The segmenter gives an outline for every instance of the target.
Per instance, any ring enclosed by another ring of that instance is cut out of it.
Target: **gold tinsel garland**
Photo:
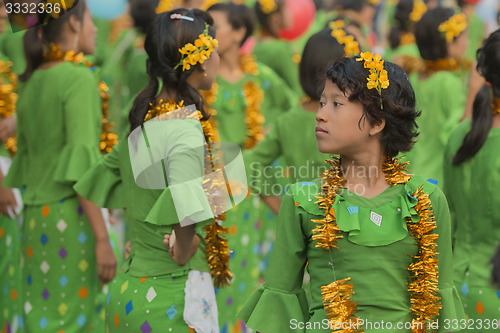
[[[494,115],[496,115],[500,114],[500,98],[493,98],[492,105],[492,111]]]
[[[0,60],[0,119],[3,119],[11,117],[15,114],[16,106],[16,102],[19,96],[14,92],[17,87],[17,76],[13,73],[12,68],[12,62],[8,61],[8,62]],[[14,156],[17,150],[16,140],[16,136],[14,134],[12,137],[8,138],[4,145],[8,151],[11,156]]]
[[[412,194],[418,201],[415,209],[421,219],[416,223],[412,223],[411,219],[406,220],[408,229],[417,242],[418,250],[416,255],[411,257],[416,260],[406,269],[413,273],[412,280],[408,285],[408,291],[411,295],[411,312],[415,317],[412,332],[417,333],[430,332],[426,327],[427,323],[439,314],[441,308],[440,299],[437,295],[438,289],[438,269],[437,246],[436,242],[438,235],[433,233],[436,224],[429,195],[423,191],[423,185]],[[312,239],[317,241],[316,246],[329,251],[333,248],[338,248],[337,240],[343,237],[337,224],[333,207],[336,195],[345,187],[345,181],[342,177],[340,158],[335,157],[327,162],[331,165],[331,169],[323,173],[322,184],[322,194],[317,196],[320,209],[325,210],[325,218],[311,221],[319,224],[313,231]],[[357,323],[358,317],[355,316],[357,305],[351,298],[354,293],[353,286],[349,278],[335,281],[328,285],[321,288],[323,302],[327,317],[331,322],[332,328],[337,323]],[[398,159],[387,158],[382,168],[391,187],[397,184],[406,184],[412,177],[407,171],[408,162],[401,163]],[[365,332],[356,325],[352,325],[347,329],[336,330],[336,332],[349,333]],[[422,323],[423,330],[415,323]]]
[[[229,270],[229,265],[230,253],[226,237],[229,230],[221,225],[226,218],[226,214],[222,213],[215,217],[215,221],[204,228],[206,233],[205,239],[206,243],[205,251],[208,264],[211,270],[211,274],[214,279],[214,285],[219,288],[225,286],[229,286],[232,278],[232,274]],[[218,164],[221,159],[214,150],[214,145],[218,140],[219,136],[216,128],[212,126],[210,120],[202,120],[203,116],[200,111],[197,111],[197,116],[201,123],[204,135],[206,139],[208,152],[206,160],[204,164],[206,173],[212,173],[219,166]],[[146,121],[162,115],[185,107],[183,100],[176,104],[174,101],[164,102],[161,99],[157,104],[152,104],[144,119]],[[210,192],[221,191],[216,189],[226,185],[216,181],[205,181],[203,185]],[[220,203],[214,201],[214,197],[209,197],[210,205],[220,212],[219,207]]]
[[[118,144],[118,136],[110,131],[113,126],[113,123],[109,121],[109,87],[102,81],[98,83],[99,95],[101,99],[102,121],[102,129],[100,139],[100,144],[99,146],[101,153],[105,154],[111,151],[114,145]],[[63,53],[57,44],[51,43],[49,47],[49,51],[44,54],[44,61],[46,62],[59,61],[72,62],[78,65],[83,64],[88,67],[93,67],[92,63],[88,61],[83,53],[77,53],[73,50]]]
[[[263,91],[256,82],[250,80],[245,83],[243,91],[245,98],[246,105],[245,112],[245,122],[247,130],[247,137],[243,145],[245,149],[253,148],[256,144],[262,140],[264,136],[264,128],[263,126],[265,119],[262,114],[261,105],[264,99],[264,95]],[[215,82],[211,90],[203,92],[204,99],[208,105],[207,109],[208,109],[213,117],[211,121],[213,126],[217,127],[215,116],[218,113],[211,107],[216,103],[219,87]],[[241,70],[246,74],[254,76],[259,74],[258,66],[254,56],[243,55],[245,56],[241,56]]]
[[[468,60],[463,60],[459,61],[449,58],[442,59],[431,61],[423,61],[421,72],[426,74],[431,75],[439,71],[453,71],[451,72],[460,71],[466,71],[470,70],[471,62]]]

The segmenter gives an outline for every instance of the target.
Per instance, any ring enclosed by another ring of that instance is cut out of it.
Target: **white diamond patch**
[[[56,226],[61,233],[63,233],[67,227],[67,223],[63,220],[61,219],[57,224]]]
[[[32,306],[30,302],[26,302],[24,305],[25,314],[29,314],[31,312],[32,308]]]
[[[41,271],[45,274],[47,274],[47,272],[48,272],[50,268],[49,264],[45,261],[44,260],[40,266]]]
[[[154,299],[155,297],[156,299],[157,294],[153,287],[151,287],[148,291],[146,297],[149,303],[151,303]]]
[[[371,210],[370,220],[375,224],[380,227],[381,225],[382,220],[382,216],[381,215],[376,213],[372,211]]]

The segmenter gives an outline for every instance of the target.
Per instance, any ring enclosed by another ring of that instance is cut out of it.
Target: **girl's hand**
[[[108,238],[100,240],[96,240],[95,247],[96,258],[98,267],[98,277],[101,282],[106,283],[110,282],[114,277],[116,273],[117,261]]]
[[[4,188],[4,187],[0,185],[0,213],[8,217],[13,217],[8,213],[13,212],[15,212],[15,207],[16,209],[18,205],[13,192],[12,190],[8,188]]]
[[[124,255],[125,259],[128,259],[130,255],[131,249],[131,242],[129,241],[127,241],[125,245],[125,251]]]
[[[177,264],[181,266],[186,264],[194,255],[199,247],[200,241],[199,237],[196,234],[192,239],[191,245],[188,251],[183,253],[180,249],[178,242],[176,242],[175,232],[173,230],[172,235],[166,234],[164,237],[164,242],[165,246],[169,249],[169,253],[172,258]]]

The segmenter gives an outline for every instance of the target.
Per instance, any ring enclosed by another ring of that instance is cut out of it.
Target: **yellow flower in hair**
[[[258,2],[263,13],[265,14],[269,14],[277,10],[278,9],[278,5],[277,5],[275,0],[258,0]]]
[[[46,0],[41,3],[45,12],[51,16],[56,19],[58,18],[68,10],[72,8],[75,2],[75,0]]]
[[[220,0],[205,0],[202,6],[201,5],[201,9],[205,11],[209,9],[210,7],[214,5],[223,2]]]
[[[156,13],[159,14],[163,13],[164,12],[170,11],[174,9],[174,5],[175,5],[177,1],[173,0],[160,0],[160,1],[156,9]]]
[[[346,55],[350,56],[361,53],[360,52],[359,45],[359,43],[355,40],[353,35],[348,35],[343,38],[344,48]]]
[[[329,23],[330,30],[332,28],[331,34],[337,41],[340,44],[344,45],[344,51],[347,56],[352,56],[360,52],[359,48],[359,44],[352,35],[347,35],[345,30],[343,28],[345,24],[342,20],[337,20]]]
[[[336,29],[338,30],[332,30],[331,35],[340,42],[339,38],[340,39],[341,39],[346,36],[346,35],[345,31],[341,29]]]
[[[412,22],[416,22],[420,21],[421,17],[426,13],[427,9],[427,7],[425,3],[421,0],[414,0],[414,3],[412,11],[409,16],[409,18]]]
[[[329,23],[329,28],[332,30],[339,29],[343,29],[345,26],[345,24],[343,20],[337,20]]]
[[[449,19],[439,25],[438,30],[444,35],[446,42],[450,43],[464,31],[468,26],[467,18],[464,13],[460,13],[454,15]]]
[[[375,54],[375,55],[370,52],[361,53],[360,57],[355,60],[364,62],[364,68],[370,69],[370,73],[367,79],[368,83],[367,84],[367,89],[376,89],[381,97],[382,89],[387,89],[390,83],[388,77],[388,72],[383,68],[384,62],[379,54]],[[381,103],[381,109],[383,106]]]
[[[378,6],[380,4],[380,0],[369,0],[369,3],[374,6]]]
[[[182,56],[180,62],[173,68],[176,69],[182,65],[182,69],[183,71],[192,69],[190,68],[198,63],[203,64],[207,60],[218,45],[218,41],[212,37],[208,33],[208,26],[207,24],[204,31],[194,42],[194,44],[188,43],[182,47],[179,51]]]

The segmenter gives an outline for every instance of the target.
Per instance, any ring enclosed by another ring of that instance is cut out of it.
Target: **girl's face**
[[[4,21],[8,18],[7,13],[4,2],[3,0],[0,0],[0,33],[2,33],[3,32],[5,27],[5,23]]]
[[[81,25],[80,32],[78,38],[78,51],[87,54],[94,54],[96,47],[96,37],[97,29],[93,22],[91,14],[88,6],[86,6]]]
[[[467,49],[469,41],[468,34],[468,29],[467,29],[452,42],[447,44],[448,56],[456,60],[461,60],[463,57]]]
[[[288,8],[285,0],[281,2],[280,17],[280,29],[289,29],[291,28],[293,24],[293,20],[292,13]]]
[[[206,76],[203,76],[202,80],[200,83],[200,88],[198,89],[205,90],[211,90],[212,86],[216,79],[220,63],[220,58],[217,47],[212,53],[209,59],[205,61],[206,68],[205,71]]]
[[[366,147],[368,140],[373,139],[370,134],[371,127],[366,118],[361,119],[363,116],[363,105],[358,101],[349,101],[347,96],[338,88],[338,86],[327,79],[325,85],[320,101],[320,106],[316,116],[316,135],[319,152],[331,154],[339,154],[351,156],[360,150],[361,147]]]
[[[234,30],[227,18],[227,13],[223,11],[209,11],[214,20],[214,25],[216,30],[217,36],[219,43],[219,54],[222,56],[229,49],[235,47],[239,47],[242,39],[241,34],[239,30]]]

